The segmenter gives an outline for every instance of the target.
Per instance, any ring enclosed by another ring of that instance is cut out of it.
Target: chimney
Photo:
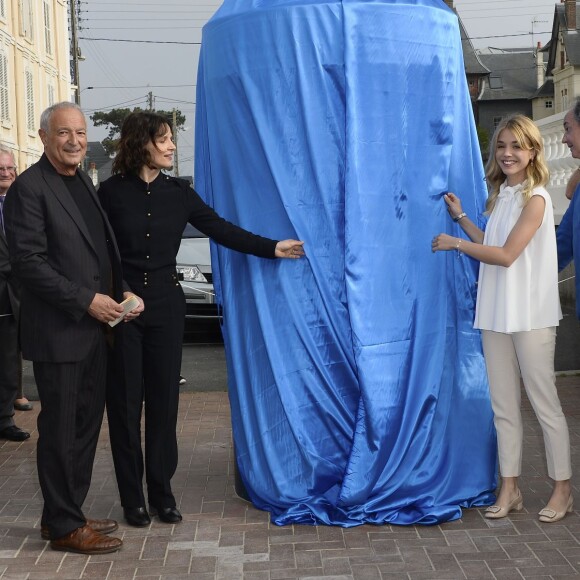
[[[541,51],[541,42],[538,42],[536,52],[536,61],[537,83],[537,88],[540,88],[544,83],[545,78],[544,78],[543,55]]]
[[[567,28],[568,31],[573,30],[574,32],[577,28],[576,23],[576,0],[565,0],[565,12]]]

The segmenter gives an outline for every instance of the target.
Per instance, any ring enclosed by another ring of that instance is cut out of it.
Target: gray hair
[[[580,124],[580,97],[578,97],[573,107],[572,108],[573,113],[576,123]]]
[[[13,164],[16,168],[17,165],[15,155],[12,149],[11,149],[7,146],[1,143],[0,144],[0,155],[5,154],[5,155],[9,155],[12,159],[13,160]]]
[[[49,130],[50,120],[54,112],[58,110],[65,109],[75,109],[85,116],[80,106],[72,102],[64,101],[54,104],[43,111],[40,118],[40,127],[43,131],[47,132]]]

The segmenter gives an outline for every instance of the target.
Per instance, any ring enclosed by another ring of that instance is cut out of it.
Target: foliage
[[[489,132],[484,128],[478,125],[476,128],[477,130],[477,134],[480,148],[482,157],[485,162],[488,157],[489,153],[489,149],[490,139]]]
[[[110,111],[97,111],[90,117],[95,127],[104,126],[108,131],[108,136],[101,142],[108,155],[112,155],[115,151],[120,134],[121,127],[124,120],[131,112],[138,112],[144,110],[136,106],[134,109],[124,108],[111,109]],[[176,127],[174,127],[174,133],[184,126],[186,118],[179,110],[176,110]],[[167,117],[170,122],[172,122],[173,116],[173,111],[156,110],[155,112],[159,114]]]

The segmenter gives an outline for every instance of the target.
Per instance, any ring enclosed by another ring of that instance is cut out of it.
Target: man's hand
[[[97,320],[104,323],[112,321],[119,317],[123,311],[123,307],[110,297],[104,294],[96,293],[88,309],[88,313]]]
[[[297,259],[304,255],[304,251],[302,247],[304,243],[303,241],[299,241],[290,239],[278,242],[275,249],[275,257],[280,258],[286,258]]]
[[[126,314],[125,319],[124,317],[124,322],[128,322],[134,319],[139,316],[144,309],[144,303],[142,299],[138,296],[130,292],[123,292],[123,298],[126,299],[133,296],[139,301],[139,306],[138,306]]]

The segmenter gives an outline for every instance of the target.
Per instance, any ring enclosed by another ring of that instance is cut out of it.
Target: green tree
[[[104,148],[109,155],[113,154],[116,149],[116,145],[119,139],[121,127],[125,119],[130,113],[144,110],[136,106],[134,109],[124,108],[111,109],[110,111],[97,111],[90,117],[95,127],[104,126],[108,131],[108,136],[101,142]],[[186,117],[178,110],[176,110],[176,127],[173,128],[174,133],[184,127]],[[173,111],[156,110],[155,112],[166,117],[171,124],[173,117]]]
[[[488,158],[489,154],[489,147],[490,141],[489,132],[484,128],[478,125],[476,128],[480,148],[482,157],[484,162],[486,162]]]

